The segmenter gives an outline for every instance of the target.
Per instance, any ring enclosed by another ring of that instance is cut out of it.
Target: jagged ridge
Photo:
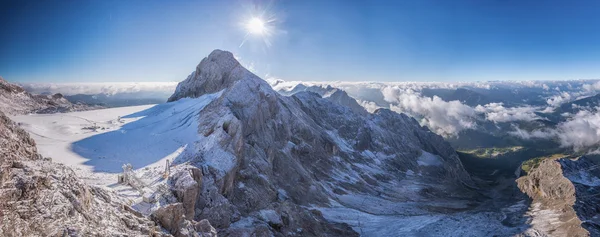
[[[425,206],[437,206],[435,200],[443,196],[465,197],[471,194],[465,187],[472,183],[454,151],[441,137],[422,127],[412,118],[383,109],[371,114],[356,111],[309,92],[299,93],[289,97],[278,94],[264,81],[241,66],[229,52],[215,50],[199,64],[195,72],[178,85],[169,102],[185,97],[198,97],[205,94],[223,91],[220,97],[204,108],[199,115],[201,139],[197,145],[197,155],[188,163],[204,169],[204,185],[196,207],[196,219],[207,219],[224,233],[257,233],[263,231],[288,235],[351,235],[352,231],[347,226],[324,221],[321,215],[306,206],[330,207],[341,204],[352,209],[382,215],[394,213],[416,214],[428,212],[417,207],[407,210],[394,207],[400,203],[417,202]],[[384,207],[373,209],[353,200],[363,197],[375,199],[385,203]],[[278,224],[263,217],[264,212],[274,213],[275,217],[288,220]]]

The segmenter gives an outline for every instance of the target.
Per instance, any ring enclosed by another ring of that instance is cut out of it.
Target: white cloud
[[[548,91],[549,90],[549,86],[547,84],[543,84],[542,87],[544,90]]]
[[[600,91],[600,81],[596,82],[592,84],[585,84],[581,87],[585,90],[589,92],[591,92]]]
[[[554,130],[535,130],[530,132],[530,131],[523,130],[515,126],[514,129],[516,130],[507,132],[513,136],[528,140],[533,139],[550,139],[556,136],[556,131]]]
[[[574,151],[578,151],[590,147],[596,147],[600,146],[600,114],[587,111],[581,111],[576,114],[569,120],[563,123],[559,124],[558,129],[559,131],[557,135],[563,147],[573,147]]]
[[[318,82],[288,81],[277,79],[266,79],[275,89],[281,91],[289,91],[299,84],[307,86],[330,86],[344,90],[370,112],[382,107],[413,116],[423,125],[427,126],[436,133],[445,136],[452,136],[465,129],[476,129],[476,122],[484,118],[489,121],[500,122],[529,121],[540,118],[535,112],[551,113],[559,106],[567,102],[597,93],[600,89],[600,81],[588,80],[562,81],[505,81],[483,82],[349,82]],[[493,103],[471,107],[456,101],[447,102],[438,97],[425,97],[420,93],[424,89],[456,89],[465,87],[477,90],[485,96],[485,90],[507,89],[516,93],[528,93],[533,92],[535,96],[541,96],[549,106],[532,106],[522,105],[518,107],[511,107],[501,103]],[[549,130],[528,132],[515,129],[511,134],[528,139],[535,138],[557,138],[559,130]],[[565,138],[564,146],[570,146]],[[565,131],[571,128],[565,124]],[[566,139],[569,135],[563,135]]]
[[[483,106],[479,105],[475,107],[475,111],[485,114],[486,119],[491,121],[498,122],[506,122],[522,120],[529,121],[540,118],[534,112],[538,111],[539,109],[535,107],[530,107],[526,106],[522,107],[510,107],[508,108],[503,106],[503,103],[491,103]]]
[[[509,132],[509,134],[525,139],[543,138],[544,139],[552,139],[556,138],[560,143],[562,147],[569,147],[576,151],[590,151],[594,149],[600,151],[598,147],[600,147],[600,113],[587,111],[583,110],[574,115],[565,122],[558,124],[555,129],[546,129],[530,131],[521,130],[516,126],[514,131]]]
[[[381,107],[374,103],[374,102],[359,100],[356,101],[370,113],[372,113]]]
[[[474,128],[475,125],[474,118],[476,114],[473,108],[463,104],[458,101],[453,101],[447,102],[436,96],[432,97],[424,97],[417,93],[411,90],[403,90],[398,87],[385,87],[382,91],[385,100],[390,103],[390,109],[396,112],[405,113],[409,114],[420,119],[421,124],[427,126],[433,131],[440,135],[447,136],[455,135],[463,129]]]
[[[560,94],[549,97],[546,101],[548,105],[552,106],[557,107],[566,102],[570,101],[572,97],[570,93],[566,92],[565,92],[560,93]]]

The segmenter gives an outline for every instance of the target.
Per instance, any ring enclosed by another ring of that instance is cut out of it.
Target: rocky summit
[[[188,97],[200,97],[206,94],[220,92],[220,96],[198,112],[198,133],[201,138],[196,145],[194,156],[174,161],[202,170],[203,185],[195,204],[195,219],[207,219],[225,235],[260,234],[302,236],[348,236],[361,234],[358,224],[335,219],[336,212],[381,216],[398,215],[424,215],[453,212],[463,209],[475,192],[471,189],[473,182],[463,167],[454,150],[439,136],[421,126],[413,118],[384,109],[378,110],[371,114],[348,106],[350,97],[339,92],[334,93],[326,100],[316,93],[303,92],[288,96],[279,95],[264,81],[241,66],[229,52],[216,50],[203,59],[194,72],[178,86],[169,102]]]

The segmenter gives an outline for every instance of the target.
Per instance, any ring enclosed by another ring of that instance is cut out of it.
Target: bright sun
[[[260,35],[264,34],[266,30],[264,21],[262,19],[255,17],[254,17],[247,23],[246,27],[249,33],[253,34]]]

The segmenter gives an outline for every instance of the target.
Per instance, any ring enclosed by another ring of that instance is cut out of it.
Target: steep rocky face
[[[242,67],[238,61],[234,58],[232,53],[226,51],[214,50],[208,57],[203,59],[192,74],[185,80],[183,82],[179,83],[174,94],[167,101],[174,101],[181,98],[190,97],[198,97],[204,94],[208,94],[216,92],[230,86],[245,75],[246,69]]]
[[[92,107],[82,104],[73,104],[63,97],[62,94],[46,95],[32,95],[19,86],[8,82],[1,77],[0,78],[0,111],[9,114],[45,113],[67,112],[74,111],[79,111],[100,108],[100,106]]]
[[[517,184],[522,191],[532,198],[533,202],[530,207],[528,213],[532,227],[537,233],[554,236],[599,236],[600,230],[597,219],[600,205],[596,198],[600,193],[600,172],[597,164],[584,157],[574,159],[565,158],[559,159],[547,159],[542,161],[526,175],[517,180]]]
[[[600,236],[600,201],[597,196],[600,196],[600,165],[599,165],[586,157],[580,157],[577,159],[560,159],[559,161],[565,177],[571,181],[575,188],[575,196],[576,200],[573,208],[577,214],[578,219],[582,221],[582,227],[586,229],[590,234],[590,236]]]
[[[169,101],[222,91],[221,96],[199,112],[199,133],[201,137],[194,157],[174,162],[202,168],[203,186],[196,205],[196,220],[207,219],[225,234],[267,234],[301,236],[350,236],[358,234],[346,224],[326,221],[318,208],[339,206],[377,215],[402,214],[422,214],[441,209],[447,212],[453,210],[438,201],[444,198],[462,198],[473,194],[466,187],[473,184],[453,149],[441,137],[422,127],[412,118],[383,109],[371,114],[334,102],[345,96],[337,94],[332,101],[310,92],[302,92],[289,97],[278,94],[267,83],[239,65],[231,53],[215,49],[186,80],[180,83]],[[364,200],[378,200],[381,206],[373,207],[365,204]]]
[[[186,214],[187,210],[182,203],[174,203],[162,207],[154,212],[152,216],[158,223],[176,237],[216,237],[217,233],[215,228],[211,226],[208,220],[204,219],[198,222],[192,220],[188,220]]]
[[[135,236],[144,235],[161,235],[160,228],[146,218],[141,217],[134,211],[127,211],[116,196],[99,188],[88,186],[78,179],[70,168],[52,162],[48,159],[42,159],[35,147],[35,143],[25,131],[21,129],[0,111],[0,236],[104,236],[127,235]]]

